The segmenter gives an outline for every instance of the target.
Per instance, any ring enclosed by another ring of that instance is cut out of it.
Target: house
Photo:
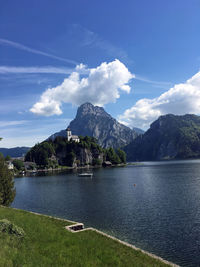
[[[7,164],[9,170],[13,170],[14,168],[14,166],[12,162],[10,161],[8,161]]]
[[[112,165],[113,164],[109,161],[104,161],[102,164],[103,167],[111,167]]]
[[[71,140],[76,142],[80,142],[80,140],[78,136],[76,135],[72,135],[72,133],[70,129],[71,128],[67,128],[66,132],[67,130],[67,140],[70,141]]]
[[[24,166],[26,171],[33,170],[37,169],[36,168],[36,163],[34,162],[24,162]]]

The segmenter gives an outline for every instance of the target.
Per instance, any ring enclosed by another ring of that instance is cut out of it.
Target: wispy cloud
[[[148,78],[141,76],[137,74],[135,74],[135,80],[138,80],[143,82],[148,83],[159,86],[170,86],[173,84],[170,82],[156,81],[148,79]]]
[[[73,24],[72,31],[74,31],[76,35],[78,34],[81,39],[81,43],[80,41],[81,46],[84,46],[95,47],[105,51],[108,55],[119,58],[119,59],[129,61],[127,53],[124,50],[108,41],[104,39],[96,33],[78,24]]]
[[[89,71],[85,65],[81,64],[80,64],[73,68],[60,67],[48,66],[6,66],[0,66],[0,74],[21,74],[19,73],[28,74],[70,74],[75,71],[79,73],[80,74],[87,74]]]
[[[29,146],[32,146],[39,142],[43,141],[48,138],[51,134],[55,133],[56,129],[58,131],[62,129],[66,129],[72,119],[68,118],[59,118],[61,119],[56,118],[56,119],[52,121],[52,119],[50,120],[45,119],[41,120],[29,120],[25,121],[21,120],[15,121],[0,121],[0,133],[0,137],[3,137],[2,141],[0,142],[0,146],[3,147]],[[15,133],[14,135],[12,134]]]
[[[4,74],[11,73],[15,74],[22,73],[30,73],[28,74],[37,73],[43,73],[60,74],[70,74],[72,73],[74,69],[73,69],[62,67],[45,66],[41,67],[38,66],[34,67],[28,67],[6,66],[0,66],[0,74]]]
[[[64,58],[54,55],[48,53],[32,48],[26,46],[22,44],[5,39],[0,38],[0,44],[3,45],[14,47],[14,48],[26,51],[30,53],[37,54],[44,56],[61,61],[62,61],[75,65],[79,64],[79,63],[73,60]]]
[[[28,121],[26,120],[19,120],[17,121],[0,121],[0,128],[4,127],[13,126],[17,126],[26,124]]]

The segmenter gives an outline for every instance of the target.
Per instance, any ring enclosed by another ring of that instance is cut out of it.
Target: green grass
[[[89,266],[93,267],[98,266],[159,266],[167,266],[167,265],[146,255],[141,252],[125,246],[116,241],[101,235],[93,231],[86,231],[78,233],[70,233],[63,227],[72,223],[70,223],[65,221],[34,214],[25,211],[2,207],[0,205],[0,220],[5,218],[23,229],[26,233],[24,238],[20,238],[4,233],[0,232],[0,266],[10,267],[11,266],[49,266]]]

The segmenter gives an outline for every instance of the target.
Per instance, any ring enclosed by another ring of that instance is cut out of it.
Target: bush
[[[6,219],[2,219],[1,221],[0,219],[0,232],[4,232],[9,234],[18,236],[19,237],[24,237],[25,235],[25,233],[23,229],[17,226]]]

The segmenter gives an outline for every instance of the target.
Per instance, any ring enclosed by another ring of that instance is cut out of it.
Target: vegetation
[[[13,164],[15,168],[19,171],[24,170],[24,162],[22,160],[16,159],[12,161]]]
[[[9,206],[12,202],[14,199],[16,192],[14,188],[14,184],[13,175],[12,173],[8,168],[5,162],[3,157],[0,157],[0,205],[2,205]]]
[[[200,117],[195,115],[188,114],[183,116],[176,116],[171,114],[167,114],[169,115],[161,116],[159,119],[152,123],[150,129],[141,136],[137,137],[132,143],[128,145],[124,148],[127,154],[128,161],[134,161],[171,159],[179,159],[196,158],[200,157]]]
[[[24,237],[25,235],[25,233],[22,228],[19,227],[12,223],[6,219],[2,219],[1,221],[0,219],[0,232],[7,233],[11,235],[14,235],[18,237]]]
[[[12,158],[8,155],[6,156],[5,157],[5,161],[10,161],[11,159]]]
[[[32,148],[28,152],[25,157],[25,161],[29,161],[34,162],[41,168],[48,168],[50,167],[55,168],[59,165],[64,166],[71,166],[69,167],[78,166],[83,166],[89,164],[94,166],[97,165],[102,165],[103,160],[107,160],[112,162],[112,164],[126,163],[126,157],[125,152],[119,149],[115,152],[114,148],[104,149],[99,145],[98,146],[96,138],[86,136],[86,137],[80,136],[80,142],[68,141],[67,138],[58,136],[54,140],[50,140],[37,144]]]
[[[83,266],[155,266],[167,266],[167,265],[141,252],[125,246],[116,241],[101,235],[93,231],[84,231],[75,234],[67,231],[64,227],[70,223],[66,221],[47,217],[41,215],[37,215],[24,211],[0,207],[0,219],[6,219],[24,230],[25,234],[24,238],[18,238],[17,236],[0,232],[0,266]]]

